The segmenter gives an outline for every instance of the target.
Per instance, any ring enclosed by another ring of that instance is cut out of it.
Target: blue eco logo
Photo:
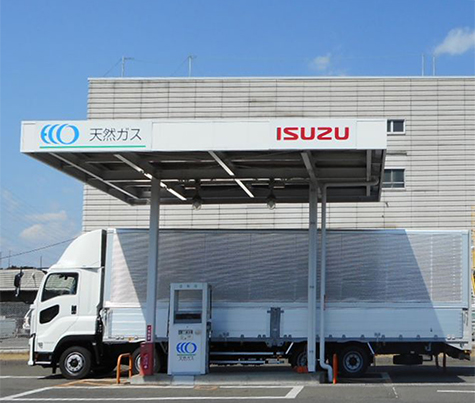
[[[76,126],[68,124],[63,124],[61,125],[57,124],[52,125],[46,125],[42,128],[41,133],[41,138],[44,143],[49,144],[56,144],[69,145],[74,143],[78,140],[79,136],[79,130]],[[65,141],[62,137],[66,135],[69,141]]]
[[[197,345],[195,343],[191,342],[181,342],[183,343],[178,343],[176,347],[176,351],[180,354],[188,354],[192,355],[196,353],[197,349]]]

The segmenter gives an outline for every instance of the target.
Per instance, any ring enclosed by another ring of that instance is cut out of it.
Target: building
[[[345,77],[307,78],[213,78],[89,79],[88,119],[185,119],[218,118],[228,119],[273,117],[340,118],[385,118],[388,122],[388,148],[386,161],[384,189],[380,203],[334,204],[328,207],[328,225],[334,228],[380,228],[475,229],[475,77],[391,77],[357,78]],[[164,228],[306,228],[308,224],[308,206],[304,204],[279,204],[277,199],[277,209],[269,210],[266,205],[205,205],[199,211],[189,206],[162,206],[160,226]],[[90,186],[84,186],[83,231],[111,227],[148,227],[149,206],[130,206]]]
[[[27,332],[22,328],[23,324],[23,318],[28,311],[36,296],[37,292],[45,274],[43,271],[35,269],[22,269],[23,274],[21,284],[21,292],[19,296],[16,296],[16,290],[14,286],[14,278],[21,271],[18,269],[4,269],[0,271],[0,339],[21,335],[27,335]]]

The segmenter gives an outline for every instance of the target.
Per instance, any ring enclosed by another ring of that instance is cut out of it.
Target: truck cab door
[[[49,352],[53,351],[57,343],[67,331],[77,321],[79,302],[79,294],[78,289],[80,280],[78,271],[69,271],[62,273],[50,273],[45,280],[44,285],[38,298],[35,317],[36,329],[35,351],[42,351]]]

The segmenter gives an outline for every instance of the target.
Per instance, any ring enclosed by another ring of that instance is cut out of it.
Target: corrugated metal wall
[[[471,228],[471,212],[475,205],[475,77],[450,78],[446,77],[396,78],[343,78],[252,78],[208,79],[94,79],[90,80],[88,111],[88,119],[132,118],[137,119],[164,118],[297,117],[381,117],[389,119],[406,119],[406,135],[388,135],[388,151],[386,168],[405,168],[405,189],[384,189],[381,203],[355,204],[334,204],[329,207],[329,226],[335,228]],[[163,206],[161,217],[161,227],[173,228],[306,228],[308,221],[308,205],[291,205],[280,205],[272,211],[260,205],[224,206],[205,206],[199,211],[192,210],[191,206]],[[128,206],[86,185],[84,194],[83,227],[85,231],[108,227],[148,227],[148,208]]]

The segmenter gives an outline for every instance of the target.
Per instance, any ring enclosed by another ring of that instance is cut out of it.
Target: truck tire
[[[92,360],[92,356],[91,352],[87,349],[83,347],[78,346],[74,346],[66,349],[61,355],[59,362],[59,366],[62,374],[65,378],[70,379],[82,379],[88,376],[91,370]]]
[[[140,347],[133,352],[132,357],[132,361],[133,365],[132,372],[135,376],[136,375],[140,373]],[[154,356],[154,373],[156,373],[161,372],[164,367],[163,362],[163,361],[159,355],[158,355],[156,350],[155,349]]]
[[[306,367],[307,365],[307,348],[306,343],[295,348],[290,357],[289,358],[289,364],[290,362],[292,368],[301,367]],[[320,371],[320,367],[318,359],[318,352],[317,350],[317,356],[316,369]]]
[[[305,344],[294,349],[289,359],[290,365],[291,363],[292,368],[299,367],[303,367],[307,366],[307,349]]]
[[[340,374],[345,377],[359,377],[363,375],[366,371],[369,365],[370,359],[367,350],[359,346],[355,345],[352,345],[345,348],[338,354],[339,362],[339,367],[338,369]]]

